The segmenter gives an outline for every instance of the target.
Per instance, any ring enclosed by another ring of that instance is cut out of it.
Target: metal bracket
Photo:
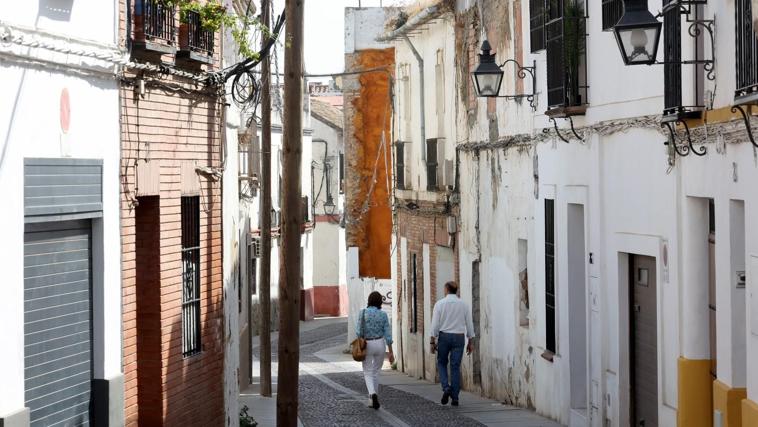
[[[577,139],[581,142],[584,142],[584,138],[579,135],[575,129],[573,122],[572,116],[567,116],[563,118],[568,120],[570,124],[570,129],[576,139]],[[570,143],[570,139],[566,139],[561,133],[557,125],[557,121],[552,117],[548,118],[553,124],[555,132],[560,139],[566,143]],[[549,133],[549,128],[544,128],[542,133]]]
[[[738,111],[741,113],[746,129],[750,142],[756,147],[758,147],[758,142],[757,144],[755,140],[752,131],[750,121],[750,116],[744,109],[742,105],[736,105],[731,108],[731,112],[734,113]]]
[[[526,67],[522,66],[514,59],[510,59],[497,66],[502,69],[509,63],[513,63],[516,69],[518,78],[522,80],[526,79],[527,73],[531,76],[532,89],[532,93],[528,94],[512,95],[499,95],[498,98],[513,99],[513,100],[520,99],[526,99],[533,110],[536,111],[537,105],[535,98],[536,78],[536,59],[531,67]]]
[[[676,154],[682,157],[688,156],[691,152],[698,156],[703,156],[707,153],[707,149],[704,145],[700,150],[696,149],[693,144],[689,127],[685,121],[681,119],[678,119],[673,122],[666,122],[661,125],[666,126],[671,136],[671,140],[664,143],[666,145],[673,144]],[[680,123],[684,126],[687,142],[687,144],[680,147],[677,143],[676,129],[674,129],[674,125]]]

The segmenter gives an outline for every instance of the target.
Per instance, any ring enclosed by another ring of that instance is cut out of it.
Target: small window
[[[402,142],[397,142],[395,145],[396,156],[395,159],[396,171],[395,169],[396,188],[400,190],[405,190],[405,166],[406,168],[405,159],[405,144]]]
[[[545,0],[530,0],[530,45],[532,53],[545,49],[544,15],[545,5]]]
[[[181,220],[182,232],[181,236],[182,244],[181,250],[183,271],[182,290],[182,352],[185,357],[201,352],[200,301],[200,212],[198,196],[181,197]]]
[[[344,153],[339,153],[339,192],[340,194],[344,194],[345,188],[345,172],[344,157]]]
[[[437,191],[438,189],[438,140],[435,138],[427,140],[426,164],[427,168],[427,191]]]
[[[252,238],[248,248],[247,266],[248,272],[248,282],[250,289],[250,295],[257,295],[257,259],[259,255],[259,247],[255,248],[261,243],[258,240],[257,242]]]
[[[555,315],[556,311],[555,306],[555,270],[554,209],[554,200],[550,199],[545,199],[545,263],[546,327],[546,350],[555,354],[557,349],[556,344],[556,319]]]

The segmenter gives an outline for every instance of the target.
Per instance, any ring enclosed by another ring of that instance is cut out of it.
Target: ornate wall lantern
[[[495,58],[495,54],[491,52],[492,48],[487,39],[483,41],[481,48],[481,52],[479,55],[479,64],[475,70],[471,73],[476,93],[478,97],[494,97],[510,99],[526,99],[529,103],[533,110],[536,109],[534,90],[536,83],[535,73],[536,67],[536,60],[531,67],[523,67],[514,59],[510,59],[498,65]],[[519,95],[499,95],[504,75],[503,67],[512,62],[515,65],[518,78],[524,80],[529,74],[532,82],[532,93]]]
[[[625,0],[624,5],[624,13],[613,29],[625,65],[651,65],[655,63],[662,29],[662,24],[649,12],[646,0]]]

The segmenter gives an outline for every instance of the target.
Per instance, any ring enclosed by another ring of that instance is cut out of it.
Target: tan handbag
[[[361,362],[365,360],[366,356],[366,348],[367,346],[365,338],[362,336],[365,336],[365,309],[361,313],[361,336],[355,339],[351,344],[352,357],[356,361]]]

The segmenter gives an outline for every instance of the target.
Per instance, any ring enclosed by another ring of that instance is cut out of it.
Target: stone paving
[[[352,360],[349,354],[343,353],[347,339],[347,324],[345,319],[325,319],[301,324],[300,404],[299,415],[301,424],[307,427],[316,426],[464,426],[558,427],[559,424],[539,416],[532,411],[512,407],[462,391],[460,408],[439,405],[440,392],[439,385],[414,379],[398,372],[386,369],[382,372],[380,393],[381,409],[377,411],[368,407],[368,401],[360,365]],[[251,408],[250,412],[262,427],[275,425],[275,398],[262,398],[257,393],[257,386],[242,393],[239,402]],[[276,349],[277,342],[275,333],[272,337],[272,347]],[[276,373],[276,356],[274,355],[272,369]]]

